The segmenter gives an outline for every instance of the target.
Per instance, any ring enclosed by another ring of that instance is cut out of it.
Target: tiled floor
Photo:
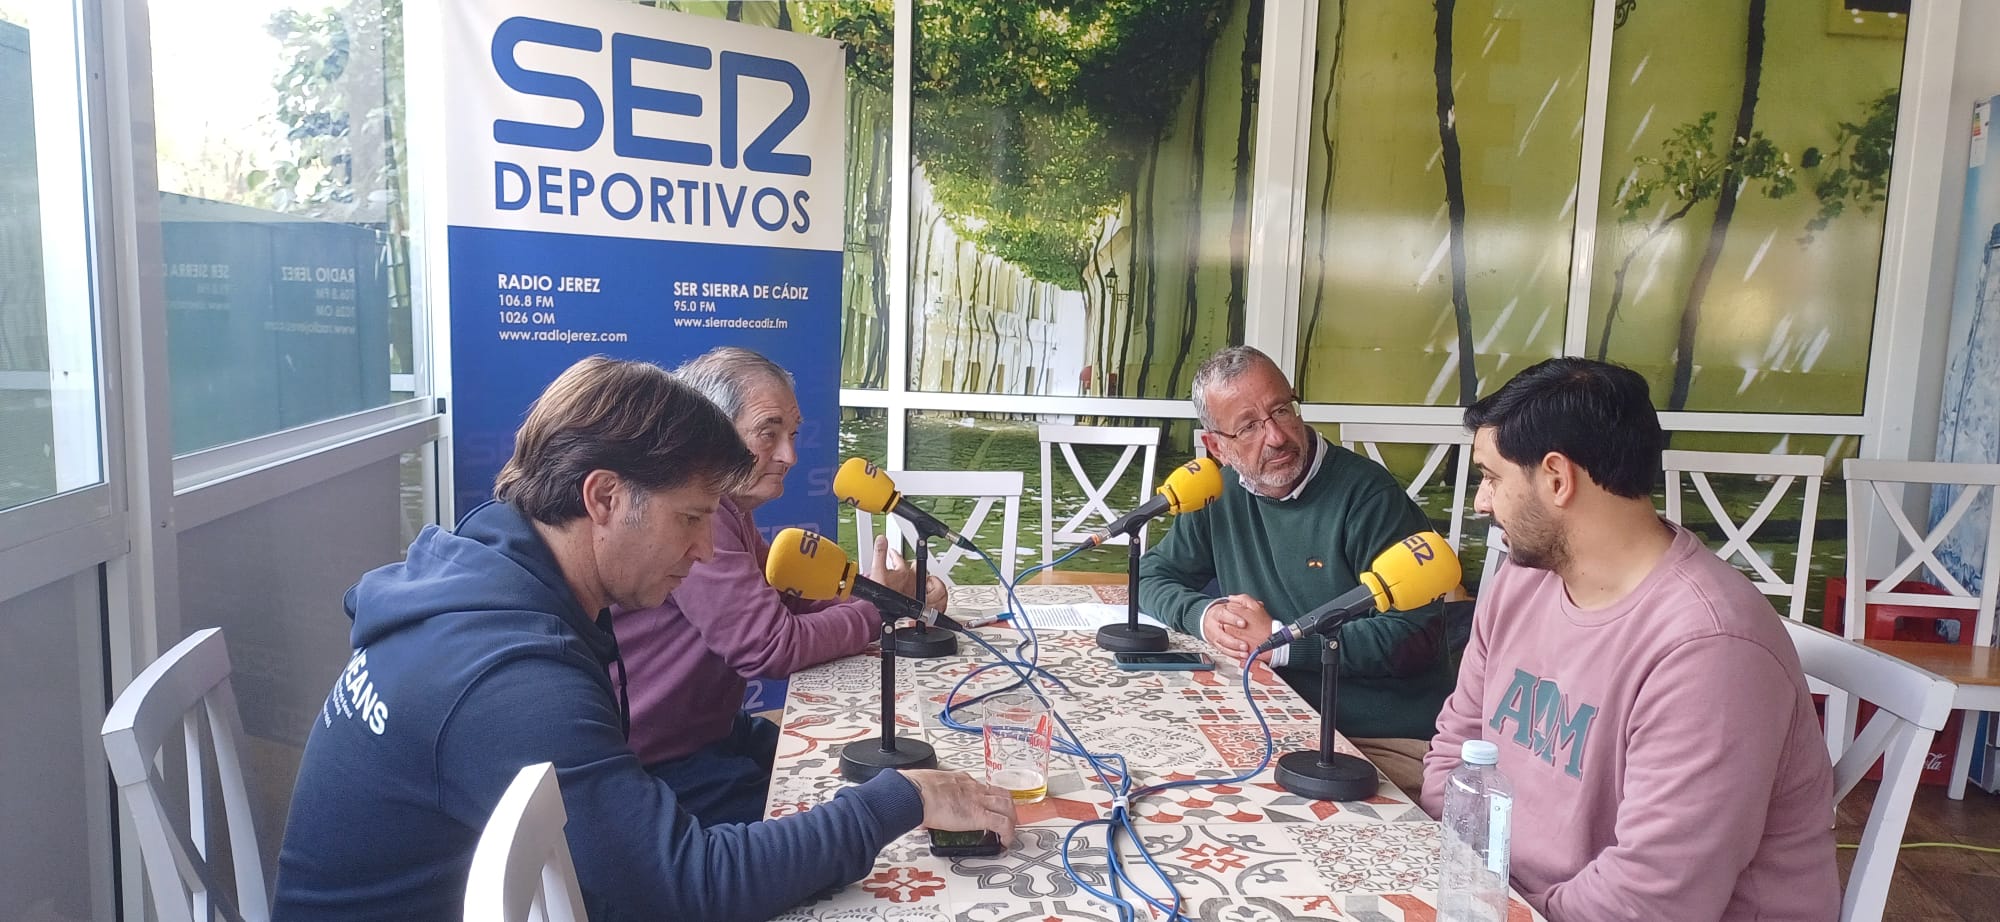
[[[1885,922],[1989,922],[2000,919],[2000,854],[1941,848],[1906,849],[1901,853],[1884,917]],[[1954,842],[2000,849],[2000,796],[1970,788],[1964,801],[1949,801],[1941,787],[1919,787],[1904,842]],[[1836,832],[1838,842],[1857,843],[1875,792],[1875,783],[1865,781],[1841,804]],[[1841,849],[1840,859],[1843,875],[1854,858],[1853,849]]]

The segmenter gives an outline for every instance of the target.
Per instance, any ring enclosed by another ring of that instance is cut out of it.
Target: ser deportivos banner
[[[604,0],[452,0],[443,15],[445,92],[442,102],[456,511],[462,514],[487,498],[528,405],[563,368],[592,353],[652,361],[668,367],[725,343],[759,351],[794,373],[805,422],[785,496],[758,511],[766,531],[793,524],[831,534],[835,507],[829,490],[837,445],[840,290],[843,246],[844,72],[841,46],[829,40]]]

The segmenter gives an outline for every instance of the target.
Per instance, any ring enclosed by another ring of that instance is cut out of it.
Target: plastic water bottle
[[[1498,748],[1492,741],[1470,740],[1462,745],[1460,766],[1451,773],[1445,785],[1443,819],[1444,833],[1440,879],[1439,922],[1504,922],[1507,918],[1509,886],[1510,828],[1513,791],[1497,768]]]

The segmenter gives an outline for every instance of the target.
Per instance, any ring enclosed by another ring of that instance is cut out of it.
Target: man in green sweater
[[[1223,495],[1205,509],[1176,517],[1167,535],[1140,562],[1140,607],[1180,631],[1196,634],[1238,662],[1275,630],[1358,585],[1358,575],[1389,545],[1432,526],[1390,473],[1374,462],[1330,443],[1304,423],[1290,382],[1268,357],[1250,346],[1226,347],[1201,364],[1191,389],[1207,452],[1227,467]],[[1355,620],[1339,629],[1340,678],[1336,724],[1399,788],[1421,790],[1422,762],[1442,704],[1454,686],[1439,603],[1409,612]],[[1266,654],[1278,674],[1317,708],[1324,639],[1310,636]],[[1212,580],[1219,584],[1220,598],[1202,592]]]

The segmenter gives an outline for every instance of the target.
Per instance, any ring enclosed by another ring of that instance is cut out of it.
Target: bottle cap
[[[1498,758],[1498,749],[1496,744],[1490,741],[1480,740],[1468,740],[1461,747],[1461,759],[1464,763],[1476,765],[1496,765]]]

